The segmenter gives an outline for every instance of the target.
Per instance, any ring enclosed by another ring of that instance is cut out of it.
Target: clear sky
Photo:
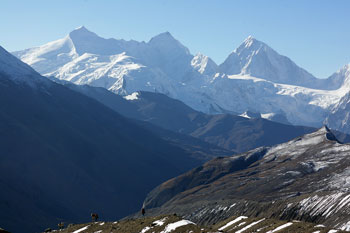
[[[10,51],[19,50],[40,45],[63,37],[75,28],[82,25],[103,37],[130,40],[147,41],[153,36],[168,30],[172,35],[190,49],[193,54],[200,52],[211,57],[218,65],[249,35],[268,44],[278,52],[289,57],[300,66],[304,68],[319,78],[326,78],[345,64],[350,63],[350,1],[346,0],[199,0],[0,0],[0,45]]]

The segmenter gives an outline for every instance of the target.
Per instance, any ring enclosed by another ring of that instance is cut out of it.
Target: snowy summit
[[[118,94],[127,95],[140,91],[159,92],[182,101],[194,109],[208,113],[216,113],[229,112],[243,113],[249,110],[265,116],[279,115],[286,119],[282,121],[298,125],[321,126],[327,115],[347,92],[350,85],[349,72],[339,71],[327,79],[318,79],[297,65],[287,57],[279,54],[266,44],[250,36],[245,39],[241,45],[232,52],[222,64],[218,65],[207,56],[200,54],[193,56],[188,49],[172,36],[168,31],[151,38],[149,42],[142,42],[111,39],[105,39],[83,27],[79,27],[71,32],[65,37],[38,47],[12,53],[31,66],[41,74],[72,82],[76,84],[87,84],[93,86],[102,87]]]

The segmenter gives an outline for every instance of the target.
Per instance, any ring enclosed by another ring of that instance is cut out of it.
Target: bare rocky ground
[[[275,232],[282,233],[293,232],[304,233],[324,233],[335,232],[334,229],[328,228],[322,225],[318,225],[310,223],[298,221],[283,221],[274,219],[254,218],[248,218],[244,216],[234,216],[209,226],[204,226],[198,225],[175,215],[161,215],[163,216],[129,219],[113,222],[95,222],[75,225],[71,224],[63,230],[54,230],[51,232],[72,233],[171,233],[203,233],[226,232],[249,233],[257,232],[266,233],[271,233]],[[335,231],[340,233],[343,231]]]

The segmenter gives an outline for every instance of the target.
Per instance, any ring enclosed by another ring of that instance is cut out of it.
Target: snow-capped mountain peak
[[[176,40],[170,32],[166,31],[166,32],[161,33],[153,37],[149,40],[148,44],[153,44],[164,43],[173,43],[177,44],[179,43],[178,40]]]
[[[72,31],[69,33],[75,33],[73,32],[80,33],[91,33],[96,34],[90,31],[84,26],[82,26],[84,25],[80,26],[76,28]]]
[[[168,32],[161,33],[146,42],[128,41],[116,39],[105,39],[83,27],[74,30],[65,37],[38,47],[12,53],[42,74],[75,83],[103,87],[116,93],[128,95],[136,91],[145,91],[160,92],[174,98],[179,99],[195,109],[209,113],[226,112],[243,112],[249,109],[269,118],[281,112],[286,123],[320,126],[326,113],[345,93],[346,89],[342,87],[341,92],[336,90],[343,84],[344,76],[349,76],[349,66],[338,72],[339,78],[323,80],[317,79],[301,68],[288,58],[279,54],[266,44],[250,36],[218,67],[209,57],[202,54],[192,55],[189,50]]]
[[[350,89],[350,63],[346,65],[341,69],[337,72],[337,73],[341,74],[344,78],[343,82],[342,84],[346,86]]]
[[[243,46],[246,48],[249,48],[253,46],[254,44],[258,43],[262,44],[260,43],[263,43],[257,40],[252,36],[251,35],[247,37],[244,41],[240,47]]]
[[[350,82],[350,63],[345,65],[335,73],[336,75],[342,77],[343,84],[345,84],[345,82]],[[350,86],[350,83],[349,84]]]
[[[347,64],[342,68],[345,69],[349,72],[350,72],[350,63]]]
[[[272,50],[267,44],[256,39],[252,36],[248,36],[240,45],[240,46],[235,49],[233,53],[235,53],[238,55],[247,56],[247,54],[242,54],[243,53],[248,53],[248,54],[257,53],[259,49]]]
[[[188,48],[186,47],[173,37],[169,32],[165,32],[158,35],[152,38],[146,45],[148,56],[142,59],[145,61],[146,65],[159,68],[169,77],[173,80],[183,83],[187,82],[191,77],[187,75],[188,73],[194,71],[191,65],[191,61],[193,57]]]
[[[332,88],[333,89],[337,89],[342,88],[340,89],[350,90],[350,63],[345,65],[332,75],[328,78],[328,86]]]
[[[217,64],[210,58],[207,56],[200,53],[197,53],[193,58],[191,61],[191,63],[192,67],[200,73],[203,74],[207,75],[211,75],[215,74],[218,68]]]
[[[220,67],[220,71],[229,75],[235,74],[248,75],[279,83],[297,85],[314,88],[319,86],[320,84],[316,78],[306,71],[298,66],[290,59],[278,53],[266,44],[250,36],[243,41],[243,42],[239,47],[232,52]]]
[[[81,26],[77,28],[69,33],[69,37],[73,40],[82,40],[87,39],[100,37],[98,35],[90,31],[86,28],[83,26]]]
[[[350,123],[349,125],[350,117],[350,91],[349,93],[350,87],[350,64],[347,64],[340,69],[329,78],[330,82],[336,87],[341,87],[337,90],[344,92],[344,96],[330,109],[329,114],[325,120],[324,123],[329,125],[332,129],[339,130],[345,132],[350,132]]]
[[[251,71],[251,67],[255,62],[256,58],[260,56],[265,54],[267,51],[276,53],[271,48],[264,43],[256,39],[250,35],[236,48],[220,66],[220,70],[224,73],[229,75],[236,74],[241,74],[250,75],[254,76]],[[265,77],[257,76],[265,79],[270,80]],[[259,74],[261,73],[259,70]]]
[[[186,54],[187,55],[191,55],[189,49],[183,45],[177,40],[174,38],[170,32],[164,32],[152,38],[151,39],[148,43],[148,45],[161,51],[164,53],[165,52],[175,52],[175,50],[179,50],[178,51]]]
[[[157,91],[169,93],[173,93],[173,86],[177,82],[183,82],[186,73],[192,68],[190,62],[193,58],[188,49],[179,42],[168,32],[163,33],[153,38],[147,43],[143,42],[119,40],[115,39],[106,39],[101,37],[82,26],[69,33],[66,37],[56,41],[48,43],[39,47],[29,49],[22,51],[14,52],[14,55],[26,62],[43,75],[48,76],[53,76],[59,79],[73,82],[77,84],[87,84],[106,88],[117,93],[129,94],[135,91],[143,90],[150,91]]]
[[[153,42],[157,41],[166,40],[174,40],[174,41],[176,40],[172,35],[170,32],[166,31],[166,32],[161,33],[151,38],[150,41],[150,42],[154,41]]]
[[[83,26],[71,31],[68,36],[71,40],[74,46],[76,52],[80,55],[87,53],[105,55],[112,55],[119,54],[125,52],[126,48],[123,48],[121,41],[114,39],[105,39],[99,36],[95,33],[90,31]]]

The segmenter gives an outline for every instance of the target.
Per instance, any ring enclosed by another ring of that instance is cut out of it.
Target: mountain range
[[[49,76],[79,84],[85,84],[105,88],[120,95],[129,95],[137,91],[146,91],[166,94],[170,97],[181,101],[196,110],[208,113],[228,113],[241,114],[247,111],[255,112],[268,119],[272,116],[278,114],[284,116],[291,124],[320,127],[340,100],[350,90],[348,64],[327,79],[318,79],[297,65],[287,57],[280,55],[266,44],[250,36],[236,49],[232,52],[222,64],[218,65],[209,57],[202,54],[192,55],[189,50],[177,40],[168,32],[157,35],[147,42],[128,41],[113,39],[105,39],[88,30],[84,26],[74,30],[62,39],[37,47],[15,52],[13,54],[31,66],[44,76]],[[335,129],[343,131],[341,127]]]

